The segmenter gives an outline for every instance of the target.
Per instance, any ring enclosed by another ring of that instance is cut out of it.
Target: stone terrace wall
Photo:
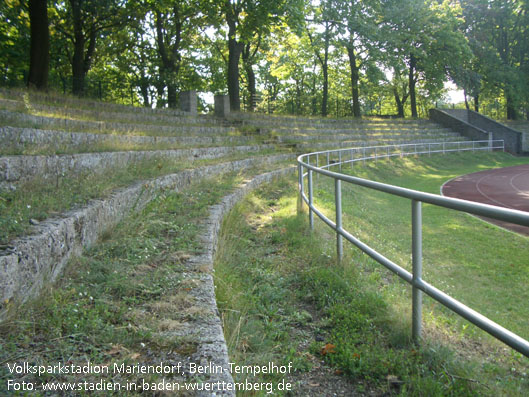
[[[181,134],[204,134],[221,135],[235,132],[237,130],[232,127],[214,126],[198,125],[163,125],[115,122],[73,120],[64,118],[60,118],[39,116],[23,113],[0,110],[0,119],[4,124],[13,123],[21,123],[37,125],[41,128],[46,128],[66,130],[74,129],[80,131],[97,131],[100,133],[109,133],[113,131],[119,132],[125,134],[129,134],[133,132],[140,132],[148,134],[159,134],[169,136],[173,136]]]
[[[280,155],[263,158],[249,159],[219,164],[184,171],[152,180],[139,182],[130,187],[117,191],[109,198],[102,200],[94,200],[82,209],[67,212],[60,218],[47,220],[36,226],[35,234],[12,241],[8,249],[0,252],[0,311],[5,311],[3,305],[10,300],[22,301],[37,294],[45,283],[52,281],[59,275],[69,258],[94,243],[104,230],[115,224],[131,211],[143,208],[162,189],[179,191],[187,186],[194,180],[263,164],[292,159],[293,155]]]
[[[175,146],[198,145],[206,145],[220,143],[245,143],[253,138],[245,136],[228,136],[224,135],[202,136],[180,136],[176,137],[162,136],[122,135],[58,131],[29,128],[9,127],[0,127],[0,141],[3,147],[23,151],[28,145],[37,146],[45,146],[59,149],[63,148],[72,150],[88,148],[94,145],[112,145],[116,146],[125,145],[171,145]]]
[[[0,157],[0,191],[4,189],[15,189],[17,184],[27,181],[37,176],[42,179],[54,181],[59,178],[66,176],[77,175],[87,172],[100,173],[115,167],[124,167],[142,161],[168,158],[187,160],[219,158],[230,154],[256,152],[266,149],[273,149],[274,145],[253,145],[245,146],[179,149],[175,150],[145,151],[107,152],[49,156],[10,156]]]

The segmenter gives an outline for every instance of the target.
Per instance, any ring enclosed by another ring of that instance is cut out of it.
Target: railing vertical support
[[[354,149],[351,149],[351,169],[354,169]]]
[[[363,165],[365,165],[366,158],[366,154],[365,145],[363,148]]]
[[[335,200],[336,222],[336,228],[337,258],[338,262],[341,262],[343,257],[343,239],[341,234],[342,228],[342,202],[341,179],[335,179]]]
[[[422,322],[422,291],[414,284],[422,280],[422,211],[421,202],[416,200],[412,200],[412,266],[413,270],[412,291],[412,338],[415,343],[420,343]]]
[[[298,164],[298,182],[299,196],[298,203],[297,207],[298,213],[301,213],[303,207],[303,203],[304,201],[302,197],[304,191],[303,180],[303,166],[300,164]]]
[[[327,153],[327,157],[326,155],[327,159],[327,170],[329,170],[330,160],[330,155],[328,150]]]
[[[341,172],[342,168],[342,151],[340,148],[339,153],[339,169]]]
[[[311,230],[315,229],[314,228],[314,214],[312,209],[313,205],[313,171],[310,169],[308,169],[308,184],[309,204],[309,221]]]

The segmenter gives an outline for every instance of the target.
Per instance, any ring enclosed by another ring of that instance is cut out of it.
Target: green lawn
[[[529,361],[426,297],[424,311],[424,342],[420,348],[411,344],[411,288],[348,243],[342,266],[336,266],[334,233],[322,222],[316,220],[315,233],[309,233],[306,209],[301,215],[296,213],[295,182],[291,179],[261,188],[237,208],[226,221],[216,266],[217,299],[222,316],[231,359],[242,364],[259,363],[261,359],[281,362],[293,361],[297,370],[294,380],[305,377],[311,379],[313,369],[323,359],[353,381],[357,392],[387,393],[406,396],[455,395],[524,396],[527,392]],[[427,205],[423,208],[424,228],[424,279],[503,325],[527,338],[527,286],[529,255],[526,248],[528,239],[489,225],[473,217]],[[400,265],[411,268],[410,202],[343,183],[344,226]],[[354,168],[356,175],[411,188],[437,193],[443,182],[456,176],[488,168],[519,164],[527,161],[500,153],[471,154],[467,153],[381,161]],[[316,204],[330,215],[334,209],[333,183],[315,177]],[[334,345],[332,354],[321,355],[325,342]],[[395,389],[388,385],[388,376],[403,383]],[[322,342],[316,340],[315,335],[325,335]]]

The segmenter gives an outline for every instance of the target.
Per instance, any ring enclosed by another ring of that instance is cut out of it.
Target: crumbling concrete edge
[[[190,135],[189,133],[170,136],[133,135],[125,134],[119,135],[106,133],[69,132],[65,131],[40,129],[24,127],[16,127],[6,126],[0,128],[0,137],[5,147],[14,150],[22,151],[28,146],[45,146],[50,148],[54,148],[58,151],[69,149],[84,149],[92,147],[94,145],[114,145],[118,146],[127,145],[180,145],[210,145],[228,143],[240,143],[249,141],[253,138],[246,136],[220,134],[215,128],[211,128],[211,135]]]
[[[59,184],[60,179],[67,176],[78,175],[86,172],[95,173],[101,173],[111,168],[129,166],[140,161],[151,160],[177,159],[190,161],[208,159],[214,159],[237,153],[244,153],[257,152],[274,148],[274,145],[247,145],[245,146],[230,146],[165,150],[133,151],[86,153],[45,156],[41,155],[32,156],[26,155],[0,157],[0,190],[15,190],[17,184],[26,182],[36,177],[45,180],[50,180]]]
[[[227,347],[222,328],[222,322],[216,301],[213,275],[215,254],[218,246],[218,240],[223,220],[230,210],[248,194],[263,184],[271,182],[273,179],[295,171],[297,167],[293,166],[256,176],[230,194],[224,197],[220,203],[209,207],[210,215],[203,224],[204,230],[200,237],[203,247],[201,254],[189,259],[186,266],[189,273],[185,275],[185,279],[194,279],[197,286],[190,292],[198,303],[208,312],[214,314],[206,321],[202,322],[200,327],[192,323],[187,325],[192,328],[189,332],[200,328],[199,343],[196,351],[189,359],[204,368],[222,366],[223,370],[214,371],[205,382],[210,384],[208,388],[213,391],[199,393],[198,396],[235,396],[235,391],[231,391],[226,388],[216,388],[223,383],[234,383],[230,371],[230,362]]]
[[[0,252],[0,321],[5,318],[7,306],[15,305],[37,295],[42,288],[45,282],[51,282],[59,276],[70,257],[77,254],[94,243],[103,232],[117,223],[133,210],[140,210],[162,190],[171,190],[178,191],[188,186],[192,182],[205,177],[294,158],[287,154],[241,160],[201,167],[146,181],[139,182],[129,187],[115,191],[111,196],[103,200],[93,200],[83,208],[67,212],[60,218],[46,220],[36,226],[34,234],[13,240],[8,248]]]

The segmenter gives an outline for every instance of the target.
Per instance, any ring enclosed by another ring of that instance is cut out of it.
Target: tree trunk
[[[397,116],[400,118],[404,118],[404,105],[403,101],[401,101],[400,97],[396,88],[394,88],[394,96],[397,108]]]
[[[228,91],[230,103],[230,109],[233,111],[240,111],[240,104],[239,81],[239,62],[243,47],[242,43],[237,42],[236,38],[230,36],[228,43],[229,54],[228,59]]]
[[[479,96],[477,93],[474,97],[474,111],[479,112]]]
[[[79,96],[83,95],[84,89],[84,73],[83,71],[85,39],[82,29],[81,10],[81,6],[78,0],[71,0],[72,11],[74,32],[74,51],[72,59],[72,93]]]
[[[514,101],[512,96],[508,93],[506,93],[506,105],[507,119],[510,120],[517,120],[518,116],[515,101]]]
[[[350,70],[351,74],[352,94],[352,104],[353,116],[356,118],[360,118],[361,114],[359,98],[359,68],[357,64],[356,56],[354,48],[348,47],[347,50],[349,58]]]
[[[177,107],[177,90],[175,84],[171,83],[167,83],[167,99],[168,107],[173,109]]]
[[[47,0],[29,0],[29,12],[31,29],[30,62],[28,83],[28,87],[46,91],[48,83],[49,62],[50,58],[49,53],[50,44],[49,35],[49,29],[47,7]]]
[[[322,108],[322,112],[321,110],[322,117],[326,117],[327,115],[328,99],[328,65],[326,61],[323,66],[323,75],[324,79],[323,84],[323,89]]]
[[[150,83],[148,78],[145,76],[144,71],[145,70],[141,69],[141,76],[138,82],[138,85],[140,89],[140,93],[143,99],[143,106],[149,108],[151,107],[150,100],[149,91],[149,87]]]
[[[415,88],[416,84],[415,76],[415,72],[416,60],[412,54],[410,57],[409,76],[409,93],[410,99],[411,115],[414,119],[418,117],[417,109],[416,96]]]
[[[250,96],[248,109],[252,112],[255,110],[256,92],[256,80],[255,73],[253,70],[253,66],[251,62],[250,45],[247,45],[244,49],[242,53],[243,61],[245,70],[247,77],[247,88]]]
[[[241,54],[244,48],[244,44],[237,41],[237,29],[238,15],[237,13],[229,4],[226,13],[226,20],[229,28],[228,33],[228,69],[227,73],[228,91],[230,103],[230,111],[240,111],[239,75],[239,62]]]
[[[157,92],[157,96],[156,107],[159,108],[163,108],[165,104],[164,97],[164,93],[166,85],[163,79],[160,79],[154,84]]]

